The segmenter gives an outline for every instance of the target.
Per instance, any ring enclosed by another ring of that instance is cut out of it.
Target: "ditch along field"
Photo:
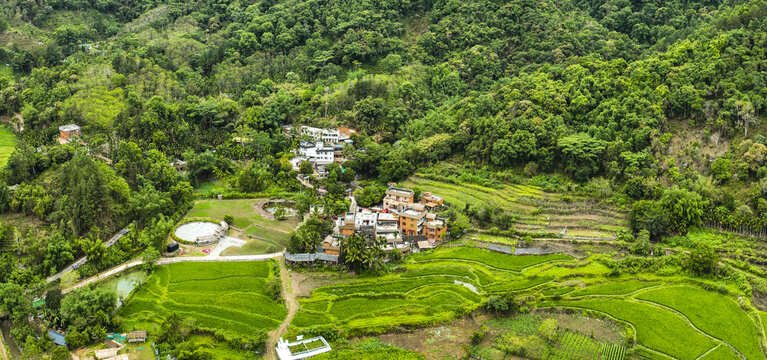
[[[447,182],[429,179],[426,174],[417,175],[409,178],[400,185],[406,188],[418,188],[424,191],[429,191],[444,198],[445,202],[457,209],[464,209],[466,205],[496,207],[516,217],[514,228],[519,231],[543,234],[547,233],[564,234],[565,238],[613,239],[617,230],[628,227],[627,213],[611,206],[602,204],[592,198],[577,195],[545,192],[539,187],[519,184],[502,184],[499,189],[468,183],[458,185]]]
[[[429,252],[416,254],[407,258],[403,264],[383,277],[361,278],[344,283],[318,287],[313,290],[310,297],[299,299],[301,307],[291,324],[291,334],[305,333],[310,326],[335,324],[348,336],[375,334],[445,323],[474,310],[491,295],[512,292],[518,297],[530,299],[537,308],[580,312],[599,318],[608,318],[623,326],[628,343],[602,343],[589,338],[588,334],[560,330],[558,339],[548,355],[548,359],[621,359],[639,356],[650,359],[764,359],[761,346],[765,342],[759,315],[746,301],[691,285],[690,279],[682,276],[661,276],[650,274],[625,275],[618,277],[609,276],[611,270],[600,261],[610,255],[600,253],[581,260],[558,254],[513,256],[470,247],[442,247]]]
[[[159,329],[160,323],[172,312],[178,313],[183,318],[193,319],[195,328],[205,329],[219,334],[241,338],[247,338],[260,330],[266,331],[278,327],[287,315],[287,311],[284,305],[271,299],[265,292],[265,283],[270,277],[279,276],[279,268],[273,260],[261,262],[230,262],[204,263],[186,262],[157,267],[149,278],[134,293],[120,310],[119,314],[124,320],[123,328],[127,330],[140,329]]]
[[[221,255],[237,255],[260,254],[279,251],[288,246],[288,234],[299,224],[295,217],[280,221],[263,218],[255,209],[255,204],[264,199],[243,199],[241,200],[197,200],[185,218],[205,217],[223,220],[225,215],[231,215],[234,219],[233,226],[241,230],[229,235],[248,241],[243,247],[232,247],[224,251]]]

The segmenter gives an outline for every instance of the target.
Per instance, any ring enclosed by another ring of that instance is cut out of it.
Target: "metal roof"
[[[335,255],[322,253],[316,253],[316,259],[319,260],[325,261],[338,262],[339,255]]]
[[[48,334],[54,344],[61,346],[66,346],[65,335],[49,329]]]

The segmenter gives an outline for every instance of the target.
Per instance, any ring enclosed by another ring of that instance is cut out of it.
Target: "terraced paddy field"
[[[315,325],[336,324],[345,335],[376,334],[448,323],[460,316],[472,312],[491,296],[511,292],[518,298],[528,299],[528,306],[546,311],[555,309],[609,320],[624,329],[625,342],[601,342],[589,337],[587,333],[560,329],[558,341],[549,345],[548,359],[764,359],[761,344],[765,342],[759,313],[732,291],[727,295],[694,286],[686,276],[662,276],[646,273],[611,276],[611,269],[605,264],[611,256],[607,254],[595,254],[579,259],[561,255],[509,255],[471,247],[441,247],[425,253],[414,254],[387,275],[347,280],[343,283],[316,287],[309,297],[300,299],[300,310],[291,324],[292,333],[300,334]]]
[[[765,359],[760,344],[764,342],[759,319],[747,305],[740,306],[733,298],[689,285],[668,282],[628,279],[626,280],[597,284],[580,290],[552,295],[560,300],[543,302],[542,306],[589,310],[606,315],[632,327],[636,333],[637,352],[650,359]]]
[[[583,196],[544,192],[542,188],[536,186],[517,184],[503,184],[494,188],[468,183],[459,185],[427,178],[425,173],[408,178],[400,185],[407,188],[418,188],[424,191],[430,191],[444,198],[446,202],[458,209],[464,209],[466,205],[497,207],[508,213],[516,216],[515,229],[531,233],[562,234],[566,237],[605,239],[613,239],[616,231],[627,227],[628,223],[626,212],[600,202],[595,199]]]
[[[285,306],[266,295],[265,282],[280,270],[273,261],[259,262],[205,263],[184,262],[157,267],[153,273],[126,302],[119,312],[124,320],[124,329],[157,329],[164,319],[173,312],[193,320],[196,327],[210,330],[216,333],[242,337],[253,336],[257,331],[274,329],[285,319],[287,312]]]

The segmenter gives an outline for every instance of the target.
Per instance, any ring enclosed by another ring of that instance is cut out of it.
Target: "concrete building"
[[[432,192],[424,192],[419,198],[419,202],[425,206],[430,209],[434,209],[443,205],[445,200],[441,197],[432,194]]]
[[[410,206],[414,201],[414,192],[410,190],[393,187],[389,187],[385,192],[385,196],[383,200],[383,208],[388,211],[401,211]]]
[[[401,230],[403,236],[419,236],[423,235],[424,229],[424,224],[427,212],[423,211],[418,211],[414,209],[405,209],[404,211],[400,212],[399,217],[400,230]]]
[[[341,136],[339,129],[326,129],[307,126],[301,126],[301,134],[306,135],[313,139],[316,142],[322,142],[332,144],[338,143]]]
[[[81,133],[81,130],[79,126],[75,124],[64,125],[59,127],[60,136],[59,137],[59,143],[66,143],[71,141],[72,139],[80,137]]]
[[[435,215],[437,214],[429,213],[426,216],[424,231],[423,235],[432,243],[436,242],[444,238],[447,228],[445,219],[440,218]]]
[[[336,238],[330,235],[328,235],[323,241],[321,245],[323,253],[331,255],[340,255],[341,246],[340,241]]]
[[[334,162],[334,148],[331,146],[325,146],[324,142],[311,143],[313,142],[301,141],[299,148],[299,155],[306,158],[310,162],[317,166],[330,164]]]

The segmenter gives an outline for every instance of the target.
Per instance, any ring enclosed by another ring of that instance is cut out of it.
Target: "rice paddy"
[[[447,203],[458,209],[464,209],[467,205],[478,206],[497,207],[516,217],[514,228],[519,231],[544,234],[557,234],[569,238],[613,239],[616,230],[627,227],[627,216],[625,212],[587,197],[544,192],[542,188],[530,185],[514,184],[503,184],[494,188],[468,183],[456,184],[427,178],[428,174],[420,174],[409,178],[402,183],[402,187],[425,189],[443,197]]]
[[[158,326],[165,317],[174,312],[193,321],[197,328],[207,329],[216,333],[244,337],[251,335],[260,330],[267,330],[278,327],[287,314],[285,306],[273,300],[266,295],[265,284],[268,278],[275,276],[276,266],[273,262],[201,263],[176,263],[159,267],[126,302],[119,314],[125,319],[124,328],[151,328],[151,323]]]

